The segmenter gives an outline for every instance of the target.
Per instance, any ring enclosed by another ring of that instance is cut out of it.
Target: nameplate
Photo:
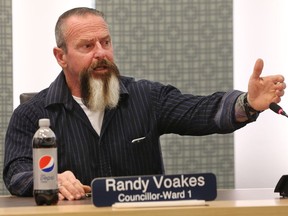
[[[217,189],[216,176],[211,173],[204,173],[202,174],[194,174],[172,175],[161,175],[143,176],[121,177],[96,178],[91,182],[92,190],[92,199],[93,203],[96,207],[111,206],[115,203],[142,202],[191,200],[201,200],[210,201],[215,199],[217,195]]]

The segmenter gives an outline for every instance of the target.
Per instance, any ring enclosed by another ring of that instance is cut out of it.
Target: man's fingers
[[[274,82],[275,84],[284,83],[284,76],[280,75],[275,75]],[[286,88],[286,85],[285,86]]]
[[[69,200],[80,199],[85,196],[85,192],[82,185],[80,181],[76,179],[72,180],[74,181],[68,180],[66,180],[59,182],[58,186],[59,190],[59,194],[60,192],[65,198]]]
[[[83,197],[84,195],[85,197],[85,192],[82,186],[82,185],[79,180],[74,180],[73,182],[67,181],[66,181],[62,184],[70,193],[74,198],[75,199],[79,199]]]
[[[65,198],[59,191],[58,196],[59,200],[64,200]]]
[[[259,79],[263,69],[264,65],[264,63],[262,59],[257,59],[257,61],[255,63],[253,72],[251,78],[255,79]]]
[[[65,199],[65,198],[69,200],[80,199],[84,197],[85,197],[85,193],[87,193],[91,192],[91,187],[87,185],[83,185],[74,175],[71,171],[66,171],[58,175],[58,181],[59,195],[59,199]]]
[[[62,199],[60,198],[64,198],[62,200],[66,198],[66,199],[70,200],[70,201],[75,199],[75,198],[70,192],[64,185],[60,185],[62,186],[59,186],[59,194],[63,195],[61,196],[63,197],[59,196],[60,200]]]
[[[84,185],[82,186],[86,194],[87,193],[91,192],[91,187],[87,185]]]

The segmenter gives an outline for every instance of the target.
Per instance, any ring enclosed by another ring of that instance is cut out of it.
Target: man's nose
[[[104,50],[100,42],[97,41],[96,44],[94,54],[94,58],[99,59],[103,59],[105,56],[105,48]]]

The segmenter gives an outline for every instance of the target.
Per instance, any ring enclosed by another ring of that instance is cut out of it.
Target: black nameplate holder
[[[171,175],[136,176],[130,177],[119,177],[97,178],[94,179],[91,184],[92,188],[92,198],[93,204],[97,207],[111,206],[116,203],[145,202],[173,201],[190,200],[200,200],[211,201],[215,199],[217,195],[217,189],[216,176],[211,173],[204,173],[202,174],[193,174]]]

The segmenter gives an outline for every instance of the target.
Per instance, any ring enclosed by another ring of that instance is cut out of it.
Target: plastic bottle
[[[33,150],[33,181],[34,189],[33,193],[37,205],[54,205],[58,203],[58,184],[57,177],[58,171],[57,156],[57,152],[56,137],[54,133],[50,128],[50,119],[39,119],[39,128],[34,135],[32,142]]]

